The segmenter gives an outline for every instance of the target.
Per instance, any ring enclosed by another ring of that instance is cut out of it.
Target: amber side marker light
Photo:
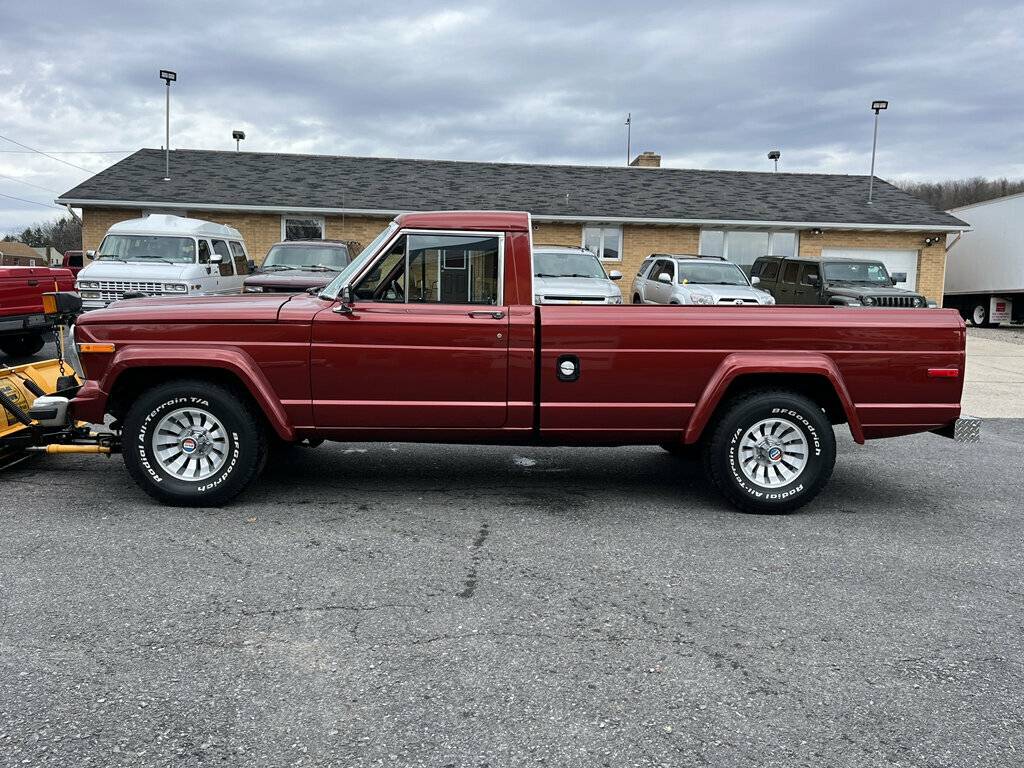
[[[929,368],[927,372],[928,376],[934,378],[955,378],[959,377],[959,370],[955,368]]]
[[[115,350],[115,345],[111,343],[79,343],[78,348],[79,354],[96,353],[113,353]]]

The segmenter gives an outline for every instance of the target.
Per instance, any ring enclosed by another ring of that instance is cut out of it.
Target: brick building
[[[620,269],[628,281],[648,254],[656,252],[720,254],[745,267],[764,254],[795,256],[864,256],[883,259],[893,271],[908,272],[907,286],[941,301],[945,267],[945,235],[967,229],[967,224],[876,178],[873,204],[867,204],[868,176],[717,171],[662,168],[659,155],[645,151],[628,167],[541,165],[189,150],[171,151],[169,180],[164,181],[164,152],[145,148],[78,185],[55,201],[82,209],[84,248],[96,249],[110,224],[151,212],[184,214],[234,226],[243,234],[251,254],[259,262],[273,243],[283,239],[318,237],[369,242],[396,213],[413,210],[499,209],[528,211],[533,215],[535,244],[585,245],[601,255],[608,268]]]

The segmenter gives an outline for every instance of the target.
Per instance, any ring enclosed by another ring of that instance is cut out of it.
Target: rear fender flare
[[[756,353],[732,353],[724,359],[709,381],[695,407],[684,435],[683,443],[692,444],[697,442],[732,382],[743,375],[754,374],[784,374],[817,375],[828,380],[835,392],[846,416],[853,439],[858,443],[865,443],[863,431],[852,400],[841,375],[834,362],[828,356],[817,353],[787,352],[766,354]]]
[[[149,347],[142,345],[133,345],[116,351],[107,373],[102,380],[101,389],[106,392],[112,392],[118,378],[125,372],[133,369],[167,367],[223,370],[233,374],[252,396],[276,434],[284,441],[292,442],[295,438],[295,431],[278,397],[260,368],[248,354],[239,348],[230,346],[206,349],[193,347],[177,349],[165,346]]]

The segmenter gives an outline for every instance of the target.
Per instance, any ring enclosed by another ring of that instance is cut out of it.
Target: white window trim
[[[733,229],[713,227],[708,227],[700,229],[700,239],[698,249],[700,253],[704,253],[703,238],[705,232],[723,232],[723,249],[722,256],[728,261],[729,233],[734,232],[752,232],[758,234],[767,234],[769,238],[767,253],[762,255],[784,256],[786,258],[793,258],[799,256],[800,248],[800,231],[794,230]],[[792,254],[782,255],[773,252],[772,244],[776,234],[794,234],[794,249]]]
[[[286,221],[290,219],[315,220],[320,223],[321,235],[321,239],[326,239],[326,226],[325,217],[314,215],[292,214],[285,214],[281,216],[280,229],[280,241],[283,242],[286,240]]]
[[[601,262],[617,263],[621,263],[623,259],[623,231],[621,225],[611,224],[595,224],[585,224],[581,229],[581,247],[586,249],[586,229],[591,228],[597,228],[601,230],[601,235],[599,247],[599,251],[596,255]],[[604,229],[616,229],[618,232],[619,244],[618,251],[619,257],[614,259],[604,257]]]

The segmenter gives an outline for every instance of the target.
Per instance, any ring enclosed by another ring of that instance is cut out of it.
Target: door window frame
[[[495,304],[453,304],[438,302],[409,302],[408,290],[404,291],[404,302],[379,302],[363,299],[355,303],[367,303],[396,306],[410,307],[455,306],[459,307],[474,306],[488,306],[503,307],[504,301],[505,231],[450,230],[428,229],[410,229],[400,228],[395,231],[394,235],[381,245],[374,259],[368,261],[364,268],[351,276],[345,287],[351,288],[358,285],[366,274],[378,265],[387,256],[399,238],[406,237],[405,252],[405,274],[408,275],[409,261],[409,236],[419,235],[445,237],[496,238],[498,242],[497,267],[497,296]],[[439,255],[439,268],[443,264]]]

